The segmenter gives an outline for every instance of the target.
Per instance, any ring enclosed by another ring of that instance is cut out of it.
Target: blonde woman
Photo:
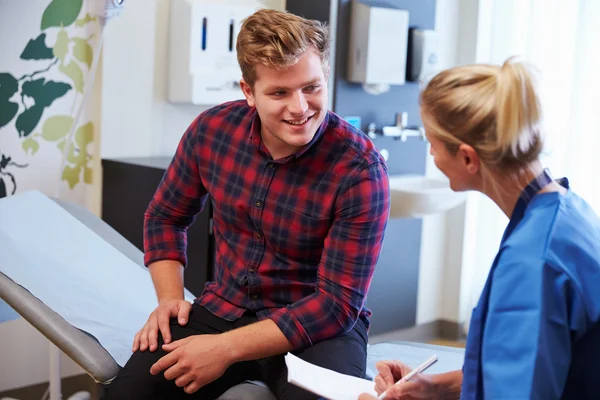
[[[476,65],[453,68],[440,73],[427,86],[420,97],[422,117],[436,165],[447,176],[454,191],[477,190],[491,198],[510,219],[478,304],[473,313],[467,341],[463,370],[435,375],[419,374],[409,381],[391,386],[411,369],[400,362],[384,362],[377,365],[380,373],[376,378],[376,390],[380,393],[387,389],[387,399],[442,399],[453,398],[474,399],[600,399],[600,220],[587,203],[571,191],[567,179],[553,180],[540,163],[539,156],[542,149],[540,106],[528,68],[509,59],[503,66]],[[360,400],[373,398],[364,394]]]

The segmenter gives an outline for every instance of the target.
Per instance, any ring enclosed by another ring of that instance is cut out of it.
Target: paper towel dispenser
[[[350,39],[347,66],[347,81],[366,84],[403,85],[406,79],[406,66],[409,23],[409,11],[389,7],[381,3],[373,3],[369,5],[353,0],[351,4]]]

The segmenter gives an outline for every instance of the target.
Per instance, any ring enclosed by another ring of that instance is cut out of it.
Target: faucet
[[[384,136],[392,137],[403,142],[405,142],[409,136],[417,136],[424,140],[426,140],[424,128],[417,126],[408,126],[408,112],[396,113],[395,126],[383,126],[380,133]],[[368,135],[371,139],[375,139],[377,137],[376,132],[377,134],[376,124],[373,122],[368,125]]]

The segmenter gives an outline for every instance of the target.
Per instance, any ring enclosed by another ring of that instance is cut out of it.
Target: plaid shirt
[[[381,247],[389,211],[389,182],[384,160],[367,137],[333,113],[328,113],[310,144],[301,151],[283,159],[273,160],[261,140],[261,127],[257,112],[242,100],[217,106],[202,113],[186,131],[145,215],[145,265],[161,259],[179,260],[186,265],[186,230],[209,197],[212,203],[216,247],[215,281],[207,283],[204,292],[196,301],[214,314],[228,321],[236,320],[247,310],[255,312],[259,319],[271,318],[296,349],[348,332],[360,317],[368,328],[370,311],[363,307]]]

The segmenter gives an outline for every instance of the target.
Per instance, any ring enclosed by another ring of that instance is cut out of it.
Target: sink
[[[416,218],[446,211],[455,207],[462,203],[466,198],[466,193],[462,192],[454,192],[450,187],[447,179],[426,177],[417,175],[393,175],[389,177],[391,193],[391,203],[390,218]]]

